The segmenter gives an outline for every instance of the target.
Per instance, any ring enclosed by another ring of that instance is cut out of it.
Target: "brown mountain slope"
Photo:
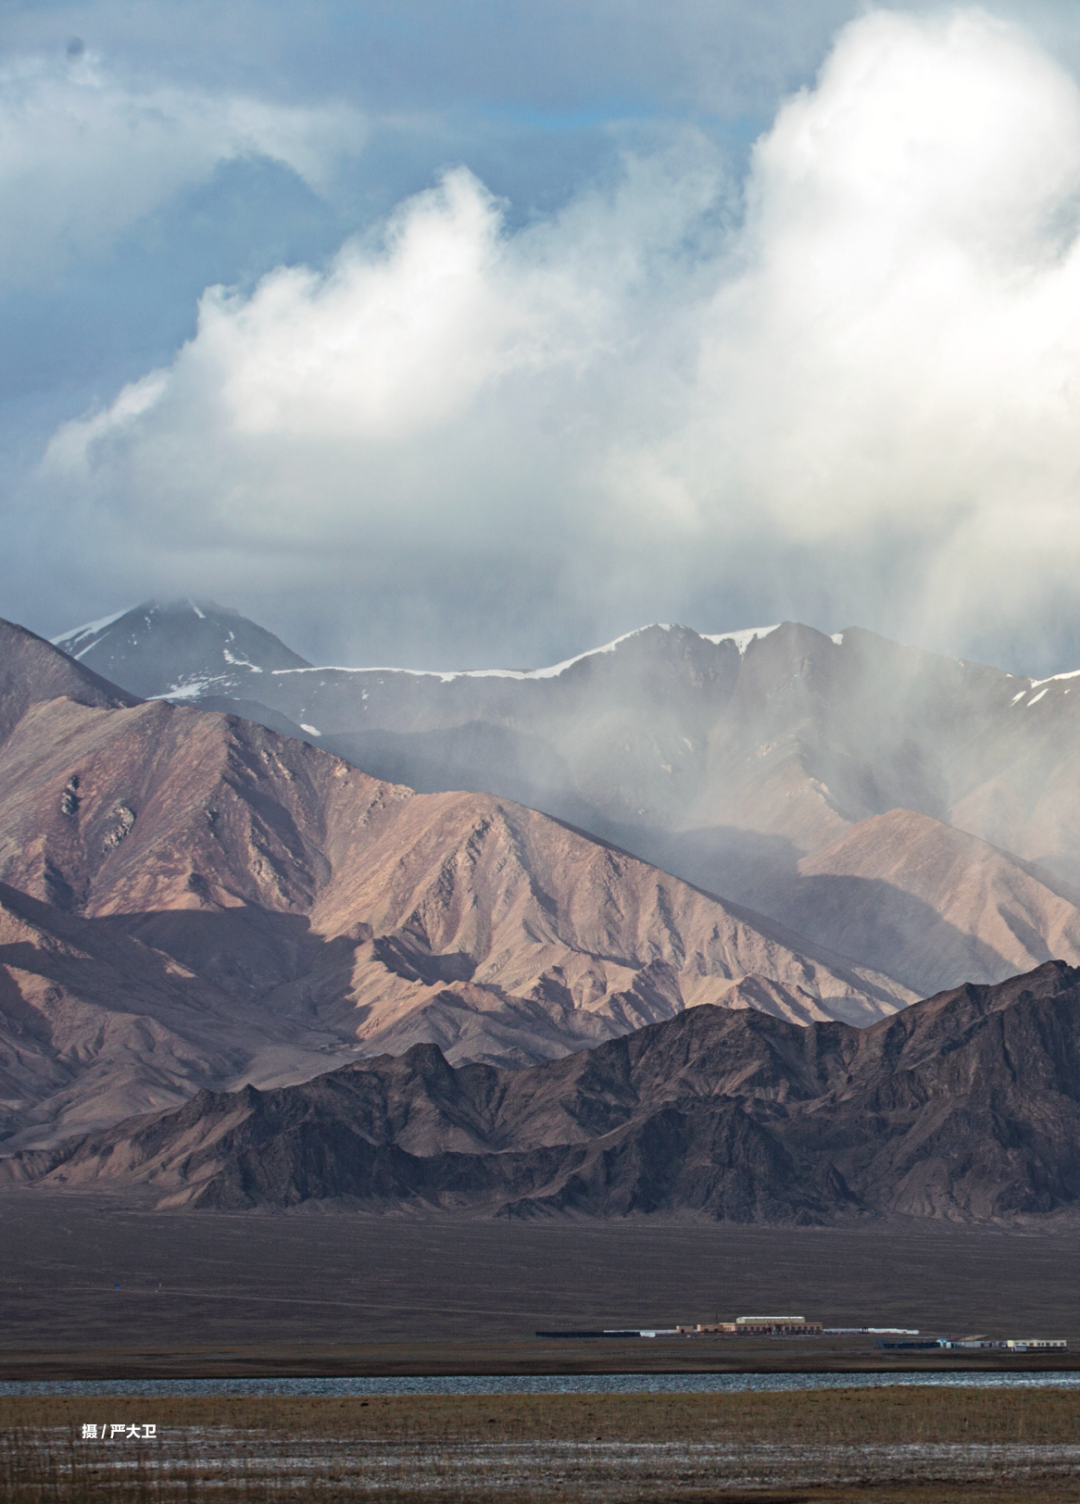
[[[110,1123],[125,1115],[183,1102],[202,1087],[234,1078],[250,1058],[242,1018],[227,996],[172,959],[128,937],[58,910],[0,883],[0,1131],[6,1136],[20,1130],[35,1137],[34,1129]]]
[[[131,939],[178,963],[185,975],[230,1001],[228,1049],[231,1069],[263,1082],[310,1076],[314,1059],[436,1039],[456,1058],[490,1058],[522,1064],[616,1035],[703,1001],[767,1009],[800,1021],[838,1015],[867,1021],[905,1005],[912,994],[880,977],[799,942],[796,936],[544,816],[503,800],[468,793],[425,796],[377,781],[322,751],[241,720],[152,702],[115,710],[61,698],[30,704],[0,750],[0,880],[111,937]],[[55,1100],[58,1132],[78,1106],[70,1092]],[[132,1014],[159,1015],[128,989],[124,1006]],[[44,1130],[49,1105],[39,1096],[34,1118]],[[247,1061],[236,1066],[236,1049],[247,1039]]]
[[[263,1093],[201,1094],[177,1112],[132,1120],[105,1134],[8,1162],[11,1177],[77,1188],[146,1186],[166,1204],[238,1208],[343,1197],[372,1209],[412,1206],[472,1208],[498,1214],[688,1212],[741,1221],[815,1222],[886,1213],[1003,1222],[1075,1208],[1080,1193],[1080,970],[1052,963],[997,987],[964,986],[863,1030],[832,1023],[799,1028],[764,1014],[702,1007],[574,1056],[515,1072],[474,1064],[453,1070],[434,1046],[417,1046],[404,1057],[367,1060],[299,1086]]]
[[[1074,964],[1080,961],[1080,912],[1049,876],[978,839],[924,815],[900,808],[855,824],[833,842],[799,861],[796,878],[780,880],[758,892],[758,901],[766,911],[783,912],[792,926],[817,941],[883,970],[922,992],[967,981],[993,982],[1056,957]]]

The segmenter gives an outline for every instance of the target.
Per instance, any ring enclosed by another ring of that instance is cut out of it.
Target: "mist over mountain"
[[[831,637],[795,623],[712,636],[675,626],[651,626],[548,669],[425,673],[398,669],[319,668],[282,663],[280,645],[260,661],[254,632],[229,613],[209,614],[197,627],[222,641],[243,629],[254,647],[241,664],[185,648],[195,609],[182,604],[138,609],[79,637],[83,663],[120,682],[215,709],[229,709],[332,750],[376,776],[430,792],[460,789],[498,793],[569,821],[699,886],[744,904],[922,995],[969,980],[991,983],[1055,957],[1080,962],[1080,779],[1076,752],[1080,693],[1071,674],[1041,682],[907,647],[855,627]],[[140,622],[151,617],[158,625],[140,657]]]
[[[1074,1227],[1080,1191],[1080,666],[1080,104],[1080,10],[1074,2],[802,0],[457,4],[178,5],[15,1],[0,27],[0,573],[5,611],[43,634],[0,621],[0,1181],[192,1208],[273,1209],[332,1203],[402,1216],[690,1216],[812,1226],[896,1216]]]
[[[1054,962],[996,987],[967,986],[918,1004],[865,1030],[835,1023],[798,1027],[765,1014],[701,1007],[562,1060],[512,1072],[474,1064],[452,1069],[435,1046],[418,1044],[404,1055],[358,1062],[302,1085],[263,1092],[201,1093],[178,1111],[123,1122],[110,1131],[7,1162],[9,1177],[66,1188],[144,1191],[161,1205],[234,1210],[332,1200],[369,1210],[465,1209],[506,1216],[690,1213],[740,1222],[815,1224],[892,1214],[1002,1224],[1074,1209],[1080,1197],[1080,970]]]
[[[4,623],[0,628],[7,729],[0,741],[0,1024],[5,1077],[4,1120],[10,1140],[44,1142],[73,1129],[184,1100],[202,1086],[306,1079],[333,1061],[435,1041],[451,1059],[525,1065],[621,1034],[700,1003],[769,1010],[800,1022],[837,1017],[870,1022],[911,1002],[911,990],[566,825],[503,798],[464,792],[425,795],[371,777],[329,752],[240,718],[126,695],[34,635]],[[205,654],[206,640],[191,636],[190,651]]]
[[[12,625],[0,627],[0,1043],[5,1175],[19,1183],[118,1190],[182,1207],[279,1207],[326,1199],[373,1210],[454,1208],[498,1215],[677,1213],[800,1225],[897,1214],[1005,1222],[1068,1210],[1080,1196],[1075,1046],[1080,1014],[1080,917],[1071,892],[1070,677],[1040,684],[902,647],[853,628],[831,638],[794,624],[708,637],[677,627],[651,627],[546,670],[430,674],[304,666],[275,638],[221,607],[148,604],[66,636],[78,659]],[[425,749],[429,783],[451,783],[465,744],[493,792],[447,787],[420,793],[354,765],[366,746],[399,763]],[[765,898],[769,917],[631,854],[613,832]],[[513,800],[497,783],[514,781],[592,822],[592,832]],[[1042,863],[960,826],[994,818]],[[110,685],[103,671],[138,679],[153,699]],[[950,970],[972,979],[916,1003]],[[288,736],[250,716],[296,725]]]

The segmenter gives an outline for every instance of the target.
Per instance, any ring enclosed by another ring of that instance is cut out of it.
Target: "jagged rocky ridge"
[[[476,1064],[452,1068],[434,1045],[354,1064],[301,1085],[264,1092],[202,1093],[178,1111],[130,1120],[107,1132],[7,1162],[10,1176],[57,1187],[150,1191],[162,1205],[228,1209],[287,1207],[331,1197],[368,1210],[453,1209],[512,1216],[688,1213],[743,1222],[810,1224],[889,1214],[994,1222],[1040,1217],[1075,1206],[1080,1194],[1080,970],[1053,963],[997,986],[970,985],[932,998],[863,1030],[835,1022],[799,1027],[765,1014],[704,1006],[561,1060],[514,1072]]]
[[[466,793],[423,795],[372,778],[334,755],[237,717],[133,699],[22,628],[0,623],[0,1041],[0,1125],[8,1150],[184,1101],[200,1088],[301,1081],[355,1056],[435,1041],[453,1059],[525,1065],[627,1032],[701,1003],[770,1010],[798,1021],[834,1017],[871,1021],[910,1002],[912,992],[564,824],[502,798]]]

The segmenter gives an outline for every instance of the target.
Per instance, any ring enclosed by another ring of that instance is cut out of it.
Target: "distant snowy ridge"
[[[1048,685],[1059,681],[1068,680],[1080,677],[1080,670],[1073,670],[1075,671],[1064,672],[1039,680],[1030,680],[1031,688],[1036,688],[1043,685]]]
[[[398,674],[437,679],[444,683],[463,678],[499,678],[515,680],[541,680],[557,678],[575,665],[589,658],[614,652],[620,645],[651,630],[672,631],[671,623],[651,623],[623,634],[608,643],[589,649],[553,665],[530,670],[517,670],[497,668],[464,670],[421,670],[389,665],[368,666],[322,665],[270,669],[273,675],[325,673],[346,674]],[[102,633],[120,620],[146,608],[136,607],[119,611],[49,639],[53,644],[77,659],[90,651]],[[195,700],[202,693],[227,680],[227,674],[179,680],[150,698]],[[697,633],[700,638],[716,645],[731,641],[743,657],[751,643],[776,631],[780,623],[767,626],[742,629],[717,634]],[[265,671],[262,666],[248,658],[235,656],[227,647],[222,655],[229,665],[260,673]],[[197,618],[206,620],[205,612],[190,597],[185,603]]]
[[[335,665],[316,666],[300,669],[281,669],[271,671],[276,675],[294,675],[318,673],[352,673],[359,674],[388,673],[439,679],[443,683],[462,678],[502,678],[522,681],[551,679],[559,676],[576,664],[589,658],[613,652],[622,644],[650,630],[671,631],[672,623],[653,623],[621,635],[607,644],[587,650],[555,665],[532,670],[486,669],[447,671],[413,669],[390,666],[355,667]],[[726,641],[733,642],[743,657],[751,642],[767,636],[778,628],[778,623],[770,626],[746,629],[720,634],[695,634],[716,645]]]
[[[1011,704],[1015,706],[1026,699],[1025,708],[1031,708],[1037,704],[1045,701],[1047,696],[1062,683],[1080,678],[1080,669],[1053,675],[1043,679],[1032,679],[1027,681],[1027,687],[1023,689],[1013,696]],[[1061,689],[1061,695],[1069,695],[1074,686],[1070,684]],[[1030,699],[1025,698],[1030,695]]]

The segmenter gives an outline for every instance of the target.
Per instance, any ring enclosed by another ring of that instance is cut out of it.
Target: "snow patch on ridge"
[[[777,623],[768,626],[749,629],[743,629],[721,634],[700,634],[704,640],[717,644],[727,641],[732,641],[739,650],[740,656],[744,656],[750,644],[757,639],[763,639],[778,629],[781,624]]]
[[[453,671],[421,670],[387,666],[369,667],[315,666],[307,668],[271,670],[274,675],[282,676],[294,674],[327,673],[341,673],[360,674],[387,673],[436,678],[445,683],[460,678],[504,678],[518,680],[537,680],[555,678],[577,663],[591,657],[612,652],[622,643],[654,628],[665,631],[671,631],[671,624],[655,623],[627,633],[602,646],[589,650],[549,667],[526,671],[491,669]],[[727,634],[734,637],[743,634]]]
[[[248,658],[240,656],[235,656],[227,647],[223,649],[224,660],[231,665],[239,667],[244,667],[249,668],[252,672],[261,674],[264,671],[262,667],[251,662]]]
[[[79,659],[94,644],[87,644],[81,651],[72,653],[72,650],[79,641],[88,636],[93,636],[101,632],[129,613],[133,608],[124,609],[50,639],[51,644]]]
[[[1034,680],[1030,681],[1031,688],[1033,689],[1059,681],[1068,680],[1080,677],[1080,670],[1076,670],[1058,674],[1041,680]]]
[[[177,683],[164,692],[147,698],[151,700],[196,700],[204,690],[215,684],[223,683],[224,676],[216,676]]]

